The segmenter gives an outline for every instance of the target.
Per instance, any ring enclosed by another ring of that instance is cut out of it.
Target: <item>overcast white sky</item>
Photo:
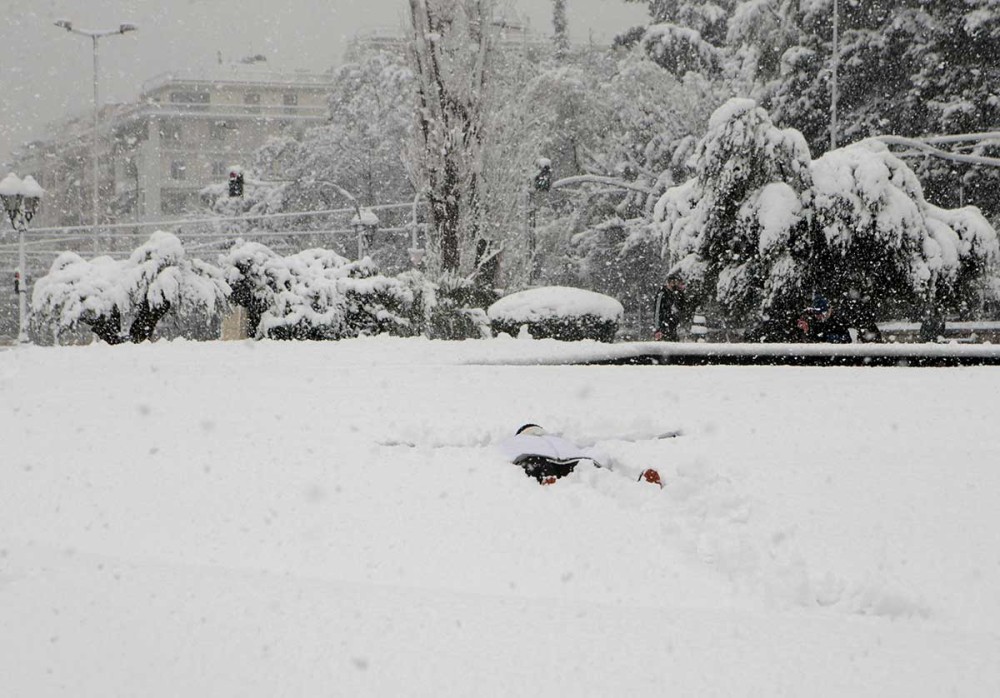
[[[0,0],[0,165],[5,166],[12,150],[45,132],[45,125],[75,113],[88,114],[92,107],[92,45],[90,39],[53,27],[55,19],[66,18],[87,29],[106,29],[128,20],[140,25],[140,32],[100,40],[101,103],[129,101],[136,97],[143,81],[166,70],[212,65],[220,52],[229,61],[253,53],[266,54],[273,69],[298,68],[324,70],[340,62],[346,39],[363,29],[405,27],[407,0]],[[585,40],[592,34],[596,40],[609,42],[615,34],[646,19],[642,5],[627,4],[622,0],[567,0],[571,31],[576,39]],[[551,0],[508,0],[537,33],[551,34]]]

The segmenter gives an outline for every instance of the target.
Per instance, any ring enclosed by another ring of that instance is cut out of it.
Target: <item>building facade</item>
[[[158,220],[179,216],[200,209],[199,191],[209,184],[226,182],[230,166],[248,164],[254,153],[272,137],[293,134],[329,119],[330,73],[266,71],[257,67],[238,64],[218,67],[209,73],[166,73],[147,81],[136,104],[106,106],[102,109],[98,141],[99,163],[99,218],[102,223]],[[92,156],[93,130],[88,117],[61,123],[58,136],[28,144],[17,157],[16,171],[34,174],[49,194],[35,226],[87,225],[92,222]]]

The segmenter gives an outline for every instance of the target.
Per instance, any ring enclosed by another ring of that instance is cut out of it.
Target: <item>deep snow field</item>
[[[19,697],[478,696],[998,696],[1000,688],[1000,368],[841,368],[489,365],[490,361],[558,358],[568,347],[555,342],[511,339],[456,343],[378,338],[330,343],[180,342],[116,347],[16,348],[0,352],[0,696]],[[544,488],[504,461],[495,444],[528,421],[608,452],[619,466],[615,472],[587,468]],[[648,465],[662,471],[665,489],[633,480]],[[654,438],[676,428],[678,438]]]

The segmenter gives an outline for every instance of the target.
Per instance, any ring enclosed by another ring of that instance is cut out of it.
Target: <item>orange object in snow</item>
[[[659,473],[655,469],[649,468],[644,471],[639,477],[639,481],[645,480],[647,482],[656,484],[662,488],[663,486]]]

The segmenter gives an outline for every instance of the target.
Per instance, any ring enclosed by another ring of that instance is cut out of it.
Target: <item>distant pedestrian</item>
[[[671,273],[657,293],[655,303],[654,319],[656,324],[653,338],[659,341],[678,341],[678,332],[685,313],[686,296],[685,295],[686,285],[682,277],[676,273]]]
[[[932,306],[928,306],[924,311],[921,317],[921,321],[918,336],[920,342],[929,343],[933,343],[941,341],[944,339],[946,327],[946,318],[939,308]]]

